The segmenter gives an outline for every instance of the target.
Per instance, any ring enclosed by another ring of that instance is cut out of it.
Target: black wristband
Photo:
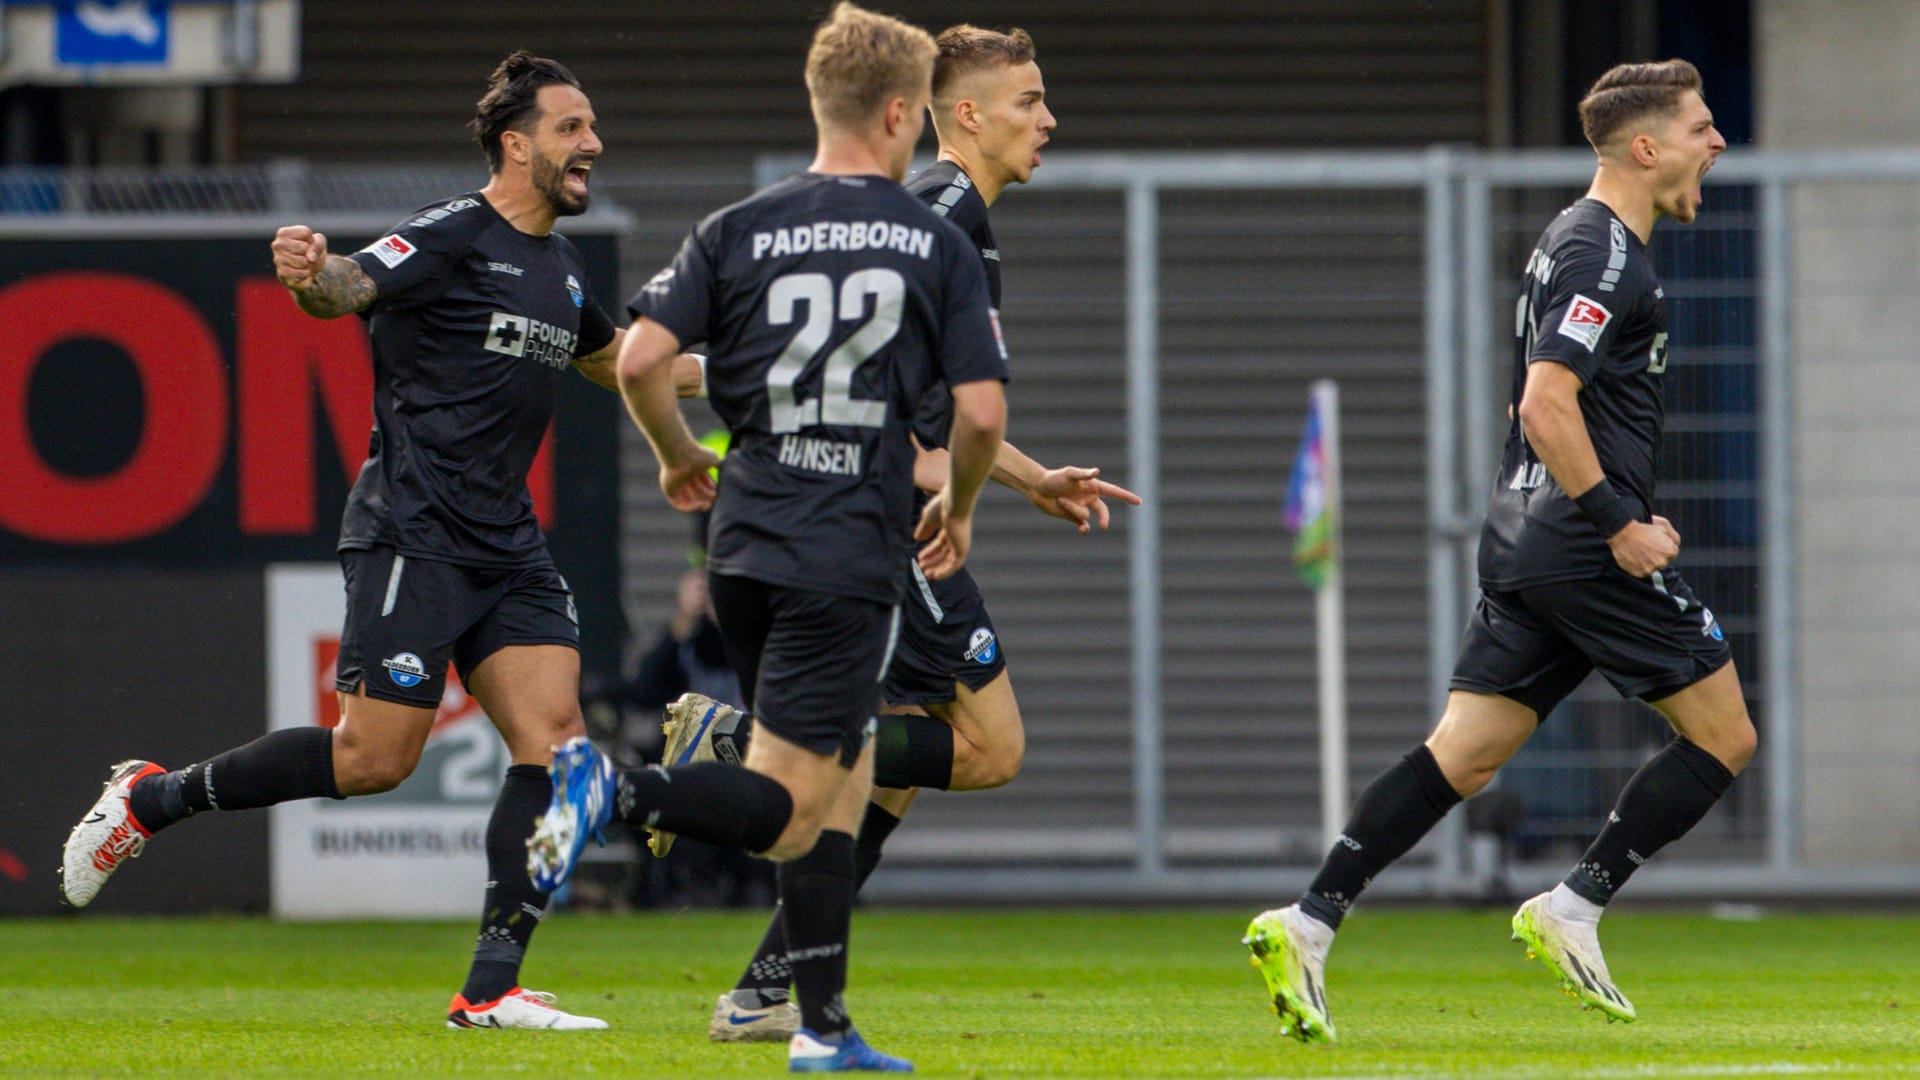
[[[1609,539],[1618,533],[1634,520],[1608,480],[1603,477],[1600,481],[1574,500],[1585,517],[1596,527],[1603,539]]]

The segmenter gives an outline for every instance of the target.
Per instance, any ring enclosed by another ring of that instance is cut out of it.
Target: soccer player
[[[1464,637],[1444,714],[1432,734],[1363,791],[1344,830],[1299,902],[1255,917],[1245,938],[1285,1027],[1302,1042],[1334,1039],[1324,991],[1324,961],[1340,921],[1371,880],[1418,841],[1453,805],[1480,790],[1587,673],[1596,669],[1624,696],[1642,699],[1670,720],[1677,736],[1628,781],[1599,835],[1560,885],[1524,903],[1511,921],[1514,933],[1588,1007],[1630,1022],[1636,1010],[1613,983],[1596,939],[1600,914],[1637,867],[1705,816],[1755,752],[1756,736],[1721,627],[1673,567],[1681,539],[1668,520],[1652,512],[1663,424],[1663,377],[1669,362],[1666,305],[1645,249],[1659,217],[1691,223],[1702,200],[1702,179],[1725,145],[1704,102],[1699,72],[1685,60],[1619,65],[1601,76],[1578,105],[1583,131],[1599,157],[1590,190],[1546,228],[1522,276],[1511,425],[1478,550],[1481,597]]]
[[[909,577],[914,450],[908,427],[928,386],[946,384],[954,402],[948,478],[920,517],[918,566],[930,580],[952,575],[969,554],[974,501],[995,460],[1005,422],[1005,356],[977,251],[961,229],[933,215],[899,184],[924,123],[936,45],[923,30],[840,2],[815,34],[805,68],[819,146],[811,168],[701,221],[674,261],[638,293],[618,370],[627,405],[660,461],[660,486],[676,508],[713,510],[709,539],[710,592],[729,656],[758,729],[741,769],[711,761],[619,773],[582,739],[555,756],[555,795],[529,850],[529,869],[543,887],[565,880],[581,847],[616,811],[625,822],[763,853],[776,860],[781,909],[802,1026],[789,1042],[789,1066],[797,1071],[909,1069],[860,1040],[843,1000],[855,874],[854,841],[871,786],[873,715]],[[717,495],[707,470],[718,459],[694,440],[678,410],[670,362],[683,343],[707,342],[709,400],[734,435]]]
[[[325,236],[301,225],[281,227],[271,245],[276,274],[305,312],[327,319],[358,312],[368,320],[376,378],[372,446],[346,505],[338,546],[348,595],[336,676],[340,725],[280,730],[175,772],[138,759],[115,766],[105,792],[66,842],[62,888],[69,904],[84,907],[125,859],[139,855],[152,834],[198,812],[252,809],[300,798],[343,798],[389,791],[410,776],[428,738],[450,660],[504,738],[512,758],[486,833],[488,876],[480,930],[467,982],[448,1007],[449,1027],[589,1029],[607,1024],[554,1009],[551,996],[518,986],[521,959],[548,900],[525,879],[525,844],[549,797],[551,747],[580,733],[578,630],[572,594],[553,563],[524,484],[569,363],[598,384],[617,390],[614,366],[621,335],[592,296],[581,256],[553,226],[588,209],[590,172],[602,151],[590,101],[565,66],[520,50],[498,66],[470,124],[488,159],[491,178],[483,189],[421,208],[372,245],[347,257],[329,253]]]
[[[903,610],[900,638],[882,690],[888,709],[877,721],[874,792],[855,841],[856,888],[863,885],[880,861],[882,848],[922,786],[968,792],[1010,783],[1020,768],[1025,745],[1022,717],[1008,677],[1005,653],[976,582],[967,570],[932,581],[916,571]],[[906,189],[968,233],[979,255],[995,309],[1001,302],[1000,255],[987,210],[1007,187],[1028,181],[1057,122],[1045,102],[1045,88],[1030,35],[1016,28],[1005,33],[959,24],[940,33],[933,74],[931,115],[939,141],[939,162],[907,180]],[[789,998],[789,969],[778,911],[733,991],[719,996],[708,1030],[712,1041],[777,1041],[791,1036],[799,1020]],[[1110,518],[1103,497],[1138,504],[1137,495],[1098,479],[1098,470],[1070,467],[1048,470],[1004,442],[992,477],[1028,496],[1038,508],[1088,531],[1093,520],[1105,529]],[[951,404],[943,387],[936,387],[921,404],[914,427],[925,491],[937,491],[947,466],[944,446]],[[726,725],[702,698],[670,715],[668,735],[711,738]]]

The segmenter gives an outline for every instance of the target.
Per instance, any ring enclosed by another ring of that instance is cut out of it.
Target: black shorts
[[[882,690],[885,702],[895,705],[943,704],[955,700],[957,682],[977,692],[1006,669],[1005,655],[977,584],[965,569],[942,581],[928,581],[915,564],[902,616],[900,638]]]
[[[551,644],[580,647],[574,595],[552,564],[521,568],[471,567],[399,554],[390,546],[340,552],[348,608],[337,657],[336,688],[350,694],[364,682],[367,696],[424,708],[438,708],[445,686],[448,661],[468,675],[487,657],[505,646]]]
[[[820,754],[839,753],[843,765],[851,768],[869,736],[879,696],[879,688],[898,632],[899,608],[867,600],[771,584],[744,577],[712,573],[708,575],[711,600],[729,663],[738,677],[742,695],[755,720],[785,740]]]
[[[1713,614],[1697,599],[1676,570],[1669,568],[1639,580],[1614,567],[1600,577],[1504,590],[1484,590],[1468,627],[1450,684],[1453,689],[1503,695],[1533,709],[1542,720],[1591,671],[1597,669],[1622,696],[1657,701],[1703,680],[1731,660],[1731,651]]]

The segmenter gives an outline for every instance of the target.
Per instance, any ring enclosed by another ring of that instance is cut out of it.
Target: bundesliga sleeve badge
[[[372,254],[389,269],[396,267],[414,254],[417,248],[396,233],[382,238],[362,250]]]
[[[1578,342],[1591,353],[1596,347],[1599,339],[1612,316],[1606,307],[1576,292],[1558,328],[1558,333]]]

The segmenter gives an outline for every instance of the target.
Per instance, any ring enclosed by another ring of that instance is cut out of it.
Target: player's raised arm
[[[674,508],[691,512],[711,507],[717,489],[707,470],[718,463],[718,456],[695,439],[678,408],[673,379],[675,357],[681,354],[678,338],[651,319],[641,318],[625,332],[617,364],[618,386],[630,414],[647,439],[660,463],[660,486]]]
[[[351,259],[328,253],[326,236],[302,225],[280,227],[271,245],[277,278],[292,294],[303,311],[320,318],[332,318],[365,310],[377,299],[378,289],[372,279]]]

